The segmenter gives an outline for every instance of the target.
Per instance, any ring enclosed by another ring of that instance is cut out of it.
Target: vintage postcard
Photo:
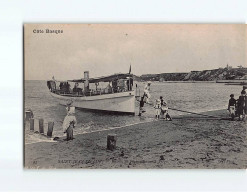
[[[247,123],[247,101],[246,24],[240,24],[24,24],[24,147],[24,167],[28,169],[77,169],[81,168],[100,169],[233,169],[247,169],[247,141],[246,137]]]

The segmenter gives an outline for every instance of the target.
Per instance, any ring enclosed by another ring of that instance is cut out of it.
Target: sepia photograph
[[[24,99],[23,106],[24,169],[31,169],[247,169],[247,141],[246,137],[247,123],[247,68],[246,59],[247,33],[245,24],[66,24],[24,23],[23,28],[23,95]]]

